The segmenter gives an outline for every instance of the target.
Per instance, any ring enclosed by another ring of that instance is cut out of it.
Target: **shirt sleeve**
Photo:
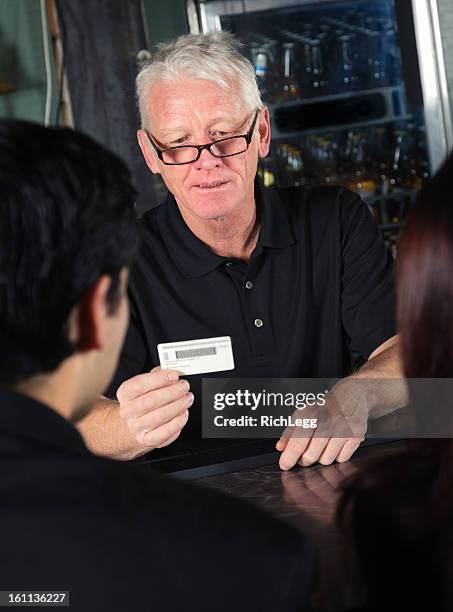
[[[126,380],[148,370],[148,354],[145,336],[142,324],[135,303],[131,294],[129,292],[130,316],[129,324],[126,336],[115,373],[108,387],[104,393],[105,396],[111,399],[116,399],[116,393],[119,386]]]
[[[342,221],[342,269],[341,280],[342,302],[342,318],[344,327],[350,339],[352,349],[367,359],[374,350],[396,333],[395,311],[396,307],[393,258],[386,248],[382,235],[367,206],[354,194],[344,191],[341,213]]]

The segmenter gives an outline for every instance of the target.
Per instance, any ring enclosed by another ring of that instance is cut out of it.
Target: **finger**
[[[124,419],[137,418],[158,409],[179,399],[188,393],[190,386],[187,380],[180,380],[179,382],[162,388],[151,391],[132,400],[124,402],[120,404],[120,414]]]
[[[164,447],[170,445],[180,436],[182,429],[180,429],[169,439],[160,447]],[[158,448],[157,446],[156,448]]]
[[[169,422],[176,417],[182,414],[193,404],[194,398],[193,393],[189,393],[181,398],[144,415],[138,418],[128,420],[129,429],[138,439],[141,432],[146,432],[155,430]]]
[[[153,369],[152,371],[132,377],[121,384],[117,391],[117,398],[120,403],[133,399],[153,390],[169,385],[178,381],[179,380],[179,376],[178,372],[171,370]]]
[[[336,459],[342,449],[347,442],[347,439],[341,438],[330,438],[329,442],[325,447],[319,458],[319,462],[323,465],[331,465]]]
[[[280,437],[279,441],[276,444],[276,449],[280,451],[283,451],[286,447],[288,441],[291,437],[295,429],[295,427],[290,425],[288,425],[284,430]]]
[[[282,470],[288,470],[292,468],[297,462],[305,450],[309,443],[310,438],[298,438],[292,437],[288,439],[288,440],[284,450],[281,455],[279,461],[279,465]]]
[[[301,430],[293,425],[288,425],[284,430],[280,437],[275,446],[276,450],[280,451],[280,452],[284,451],[288,443],[288,440],[293,437],[296,437],[295,433]],[[300,437],[305,439],[307,436],[307,432],[306,429]],[[312,417],[312,414],[309,410],[306,414],[308,419]],[[295,415],[300,416],[299,411],[296,411]],[[307,437],[309,438],[313,435],[314,431]],[[313,412],[313,416],[316,414]]]
[[[349,460],[357,449],[358,449],[360,445],[364,438],[352,438],[344,445],[336,459],[337,462],[341,463]]]
[[[304,451],[301,455],[298,464],[304,467],[308,467],[318,461],[322,453],[329,442],[330,438],[318,438],[312,437],[308,445]]]
[[[275,446],[276,449],[281,452],[286,448],[288,441],[289,438],[285,438],[281,437],[277,442]]]
[[[287,426],[283,432],[280,438],[277,442],[275,446],[276,449],[281,452],[286,448],[289,439],[298,437],[298,433],[302,429],[297,427],[293,426]],[[307,433],[307,430],[302,430],[303,434],[299,438],[306,438],[306,437],[310,438],[313,433]]]
[[[176,439],[187,422],[189,417],[189,411],[185,411],[183,414],[176,417],[169,422],[154,430],[149,432],[145,432],[140,442],[152,448],[161,448],[166,446]]]

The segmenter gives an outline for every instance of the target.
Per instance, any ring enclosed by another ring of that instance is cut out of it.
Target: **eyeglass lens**
[[[247,143],[244,137],[240,136],[241,137],[234,137],[213,143],[210,147],[210,150],[213,155],[217,157],[224,157],[239,154],[246,151],[247,147]],[[190,163],[198,158],[199,150],[194,147],[184,146],[186,147],[176,147],[162,151],[163,161],[167,163],[176,164]]]

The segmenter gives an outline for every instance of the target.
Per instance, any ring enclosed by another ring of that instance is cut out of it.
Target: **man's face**
[[[139,142],[148,165],[154,173],[160,173],[169,191],[174,195],[183,214],[205,220],[227,216],[239,211],[247,202],[253,201],[254,190],[253,185],[257,167],[258,157],[267,155],[269,147],[269,119],[267,109],[261,109],[251,143],[247,151],[232,157],[217,158],[204,149],[196,162],[179,166],[169,166],[162,163],[154,153],[145,132],[140,130],[138,134]],[[182,145],[200,145],[224,138],[247,133],[253,120],[254,110],[247,109],[238,95],[238,87],[222,88],[211,81],[191,78],[174,81],[157,81],[149,88],[147,101],[150,120],[148,130],[159,147],[164,148]]]

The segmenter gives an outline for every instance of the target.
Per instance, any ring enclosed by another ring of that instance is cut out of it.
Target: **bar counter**
[[[366,596],[360,573],[360,569],[351,537],[340,530],[335,521],[336,506],[339,496],[339,488],[344,478],[366,468],[376,458],[393,452],[405,442],[399,441],[361,448],[349,462],[341,464],[336,463],[329,466],[315,465],[308,467],[297,467],[288,472],[282,472],[276,464],[203,478],[197,480],[198,484],[238,497],[263,508],[274,515],[292,524],[311,536],[319,551],[319,564],[318,579],[312,602],[313,609],[325,612],[361,609],[366,603]]]

